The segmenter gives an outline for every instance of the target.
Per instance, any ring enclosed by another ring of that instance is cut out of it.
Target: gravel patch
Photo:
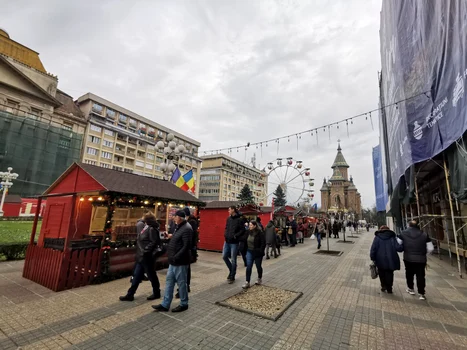
[[[240,311],[245,312],[276,321],[303,293],[297,292],[261,285],[254,285],[254,286],[230,297],[223,301],[217,303],[220,305],[232,308]]]

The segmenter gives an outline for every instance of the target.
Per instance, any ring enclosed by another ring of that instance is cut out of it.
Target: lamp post
[[[169,180],[168,175],[176,170],[176,166],[173,162],[174,160],[178,160],[183,152],[185,152],[185,146],[181,144],[177,145],[173,138],[175,138],[173,134],[169,133],[166,138],[167,142],[159,141],[157,142],[156,147],[164,153],[165,157],[164,161],[160,165],[161,171],[163,172],[165,180]]]
[[[10,172],[14,169],[12,167],[8,167],[7,172],[0,172],[0,177],[2,181],[0,183],[2,187],[3,192],[2,194],[2,198],[0,204],[0,217],[2,217],[4,213],[3,212],[3,207],[7,191],[14,185],[11,181],[16,179],[19,175],[16,173],[12,173]]]

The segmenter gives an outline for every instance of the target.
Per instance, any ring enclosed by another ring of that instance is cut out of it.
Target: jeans
[[[392,292],[394,279],[394,271],[392,270],[387,270],[379,269],[378,267],[378,273],[381,285],[381,288],[388,291],[388,292]]]
[[[223,251],[223,259],[227,266],[229,270],[229,274],[231,279],[234,279],[236,274],[237,266],[237,264],[238,244],[234,243],[229,243],[225,242],[224,244]]]
[[[318,244],[318,250],[321,246],[321,233],[317,233],[316,236]]]
[[[137,262],[134,268],[133,277],[131,286],[126,294],[132,296],[135,294],[138,287],[141,282],[145,272],[146,272],[147,276],[151,283],[153,290],[154,295],[160,295],[160,285],[158,277],[156,272],[154,268],[154,261],[150,258],[144,258],[142,262]]]
[[[261,256],[255,257],[254,252],[248,250],[246,256],[247,261],[246,276],[246,282],[250,282],[251,278],[253,263],[256,265],[258,275],[258,279],[261,279],[263,274],[262,263],[263,257]]]
[[[162,306],[169,310],[173,297],[175,283],[177,283],[179,291],[180,301],[180,306],[187,306],[188,304],[187,278],[187,271],[189,265],[183,265],[179,266],[169,265],[168,272],[167,270],[166,284],[163,302],[162,301]]]
[[[406,271],[406,280],[408,288],[414,290],[414,274],[416,277],[417,285],[417,289],[419,294],[424,295],[425,293],[425,288],[426,284],[425,277],[425,271],[426,263],[419,263],[409,262],[404,260],[405,267]]]
[[[266,250],[266,257],[269,258],[271,252],[271,256],[273,253],[275,258],[277,257],[276,244],[277,243],[272,243],[274,244],[268,244]]]

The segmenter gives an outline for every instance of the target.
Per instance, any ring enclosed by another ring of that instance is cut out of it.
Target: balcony
[[[129,166],[134,167],[135,163],[134,160],[130,159],[126,159],[126,162],[125,162],[127,166]]]
[[[125,155],[125,149],[115,148],[115,153],[123,155]]]
[[[128,143],[135,145],[137,145],[137,140],[133,138],[129,137],[128,139]]]
[[[119,161],[115,159],[114,160],[113,162],[114,166],[122,166],[122,168],[124,164],[123,160],[121,161]]]
[[[135,157],[135,152],[133,152],[127,151],[126,156],[134,159]]]

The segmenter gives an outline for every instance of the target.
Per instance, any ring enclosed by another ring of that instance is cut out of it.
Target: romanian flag
[[[181,176],[181,173],[178,167],[177,167],[174,172],[170,180],[172,182],[178,187],[186,191],[187,191],[188,188],[186,184],[183,176]]]
[[[195,188],[195,183],[194,179],[193,172],[194,171],[190,170],[185,174],[183,176],[184,181],[187,186],[187,188],[185,191],[191,190],[193,192]]]

